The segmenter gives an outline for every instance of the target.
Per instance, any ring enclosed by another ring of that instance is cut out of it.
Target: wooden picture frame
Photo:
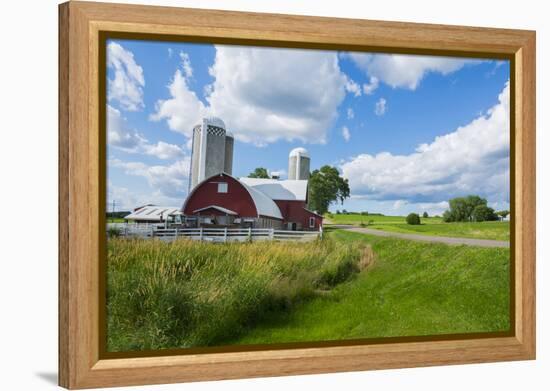
[[[304,374],[531,359],[535,359],[535,32],[531,31],[283,15],[97,3],[70,1],[59,6],[59,384],[69,389]],[[502,58],[511,60],[512,144],[511,200],[512,214],[511,250],[513,255],[512,275],[513,329],[509,335],[474,338],[395,340],[383,343],[335,344],[324,346],[142,357],[106,358],[101,354],[100,308],[104,303],[104,285],[98,260],[104,248],[104,182],[105,158],[102,154],[100,124],[105,117],[105,108],[99,105],[100,86],[98,64],[103,60],[99,43],[103,32],[141,34],[167,40],[185,39],[200,42],[236,43],[288,47],[323,48],[383,52]]]

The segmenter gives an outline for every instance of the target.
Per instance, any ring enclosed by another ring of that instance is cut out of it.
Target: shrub
[[[414,213],[410,213],[406,218],[406,220],[407,224],[412,225],[420,225],[420,217],[418,214]]]

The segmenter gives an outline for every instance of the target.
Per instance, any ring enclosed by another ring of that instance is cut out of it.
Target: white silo
[[[288,180],[308,180],[310,175],[310,156],[307,150],[301,147],[294,149],[290,152],[289,157]]]
[[[233,142],[233,135],[227,136],[225,124],[220,118],[214,117],[207,118],[203,118],[202,123],[196,125],[193,130],[190,176],[190,190],[203,180],[217,174],[224,172],[228,169],[232,172]]]
[[[224,172],[230,175],[232,175],[232,169],[234,142],[234,137],[232,133],[230,132],[226,132],[225,145],[224,169]]]

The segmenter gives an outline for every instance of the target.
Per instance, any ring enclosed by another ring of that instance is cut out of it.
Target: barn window
[[[309,226],[310,228],[314,228],[315,226],[315,219],[314,217],[310,217],[309,220]]]
[[[228,184],[223,182],[219,182],[221,183],[218,183],[218,193],[227,193],[228,191]]]

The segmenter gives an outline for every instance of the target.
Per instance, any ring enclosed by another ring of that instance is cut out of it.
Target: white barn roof
[[[159,221],[160,223],[161,219],[166,219],[170,215],[179,213],[182,209],[178,207],[160,206],[152,205],[148,205],[136,209],[130,214],[123,218],[129,220],[152,221],[150,222]]]
[[[307,197],[307,192],[308,180],[279,180],[273,179],[253,178],[243,177],[238,180],[249,187],[260,191],[273,200],[294,200],[305,201]]]
[[[241,181],[241,183],[247,190],[251,196],[256,208],[259,215],[276,218],[282,220],[283,218],[279,208],[272,199],[262,192],[252,187]]]

